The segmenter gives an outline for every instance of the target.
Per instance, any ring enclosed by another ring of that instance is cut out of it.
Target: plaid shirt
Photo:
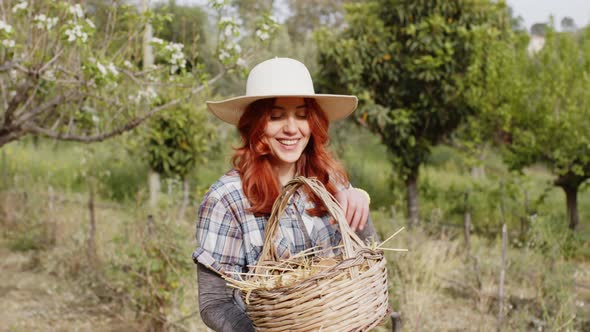
[[[262,249],[265,227],[268,220],[268,216],[257,217],[247,211],[250,204],[242,189],[242,183],[237,170],[231,170],[214,183],[205,196],[199,208],[196,236],[198,244],[197,250],[193,254],[193,260],[200,263],[221,274],[226,274],[232,276],[232,272],[246,273],[250,267],[256,264]],[[275,239],[274,245],[279,256],[284,258],[310,248],[317,247],[324,249],[337,246],[341,238],[337,225],[330,225],[331,216],[315,217],[308,215],[305,211],[314,206],[300,188],[291,198],[285,211],[281,217],[279,225],[279,234]],[[330,256],[340,253],[338,249],[322,251],[322,256]],[[304,219],[313,222],[313,227],[309,233],[304,224]]]

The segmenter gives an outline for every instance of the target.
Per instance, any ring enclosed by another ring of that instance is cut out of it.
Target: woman
[[[251,70],[247,82],[246,95],[219,102],[208,102],[208,109],[223,121],[236,125],[241,135],[243,145],[237,149],[233,157],[234,168],[219,179],[209,190],[200,206],[197,227],[197,240],[199,245],[192,258],[198,265],[200,313],[206,325],[217,331],[253,331],[252,323],[246,315],[239,295],[226,286],[221,274],[236,277],[255,264],[261,252],[265,226],[273,204],[283,186],[297,175],[318,178],[343,207],[350,225],[364,239],[375,235],[374,229],[368,218],[369,198],[366,192],[351,187],[345,171],[327,150],[329,121],[345,118],[356,109],[357,99],[353,96],[315,94],[310,74],[302,63],[289,58],[275,58],[261,63]],[[285,257],[313,247],[332,248],[340,242],[340,234],[319,199],[302,188],[293,197],[280,221],[280,234],[275,243],[278,255]],[[334,255],[336,251],[326,250],[324,255]]]

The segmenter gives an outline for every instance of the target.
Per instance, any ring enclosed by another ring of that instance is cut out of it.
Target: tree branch
[[[25,123],[29,120],[52,106],[56,106],[65,100],[67,95],[63,95],[55,98],[50,102],[38,107],[36,110],[25,114],[25,117],[19,119],[18,123],[22,126],[24,133],[30,133],[42,135],[51,138],[67,141],[75,141],[87,143],[103,141],[131,130],[137,127],[143,122],[161,110],[174,106],[182,102],[188,101],[191,97],[207,88],[212,84],[219,80],[227,71],[222,69],[217,75],[205,83],[194,88],[188,93],[186,97],[178,98],[150,110],[142,116],[136,117],[120,127],[105,133],[93,135],[84,135],[70,134],[69,131],[65,133],[59,133],[52,129],[44,128],[33,123]],[[0,147],[2,141],[0,137]]]
[[[374,128],[370,127],[368,123],[359,117],[354,117],[356,123],[362,127],[367,129],[371,132],[375,134],[380,138],[382,142],[386,142],[385,141],[384,133],[378,128]]]
[[[17,109],[18,105],[22,103],[27,97],[28,92],[32,86],[29,80],[25,80],[23,83],[18,86],[16,90],[16,94],[8,103],[8,105],[4,113],[3,125],[2,126],[3,128],[10,127],[12,124],[14,119],[14,115]]]
[[[55,107],[61,104],[65,101],[69,101],[68,98],[76,92],[70,91],[69,93],[64,95],[60,95],[54,98],[50,101],[42,105],[37,106],[37,107],[30,111],[22,114],[14,123],[13,127],[17,127],[22,125],[31,119],[47,110]]]

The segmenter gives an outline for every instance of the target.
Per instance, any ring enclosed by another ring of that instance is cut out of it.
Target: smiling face
[[[264,132],[266,141],[270,149],[273,164],[281,168],[285,167],[289,168],[294,167],[307,145],[311,136],[311,132],[308,120],[308,113],[309,111],[303,98],[293,97],[276,98],[273,106],[268,116],[268,120]]]

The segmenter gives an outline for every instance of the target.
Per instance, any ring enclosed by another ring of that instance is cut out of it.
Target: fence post
[[[401,315],[399,312],[392,312],[390,316],[391,316],[392,326],[392,332],[401,332],[402,328],[402,324]]]
[[[523,238],[525,234],[527,226],[526,224],[528,219],[529,213],[529,201],[528,192],[525,188],[524,191],[524,212],[525,214],[523,218],[521,218],[521,222],[520,237]]]
[[[506,224],[503,224],[502,229],[502,244],[501,267],[500,276],[499,291],[498,300],[499,304],[498,319],[498,331],[500,331],[502,326],[503,310],[504,289],[505,269],[505,265],[507,245],[507,228]]]
[[[5,149],[2,149],[2,187],[3,189],[7,189],[8,185],[7,176],[7,169],[6,162],[7,164],[6,157],[6,153]]]
[[[88,183],[89,189],[89,199],[88,203],[89,215],[89,226],[87,248],[87,257],[90,265],[94,266],[97,261],[96,246],[96,239],[95,241],[96,233],[96,226],[94,194],[93,179],[89,179]]]
[[[468,253],[470,249],[470,239],[471,217],[471,208],[468,203],[469,199],[469,192],[465,192],[464,203],[464,236],[465,244],[467,251]]]
[[[55,218],[54,207],[54,191],[51,185],[48,189],[49,197],[48,207],[49,209],[48,214],[49,230],[50,234],[49,235],[49,239],[50,245],[55,245],[57,241],[57,227]]]
[[[149,214],[147,217],[147,229],[148,237],[151,239],[153,236],[155,232],[155,224],[153,215]]]

